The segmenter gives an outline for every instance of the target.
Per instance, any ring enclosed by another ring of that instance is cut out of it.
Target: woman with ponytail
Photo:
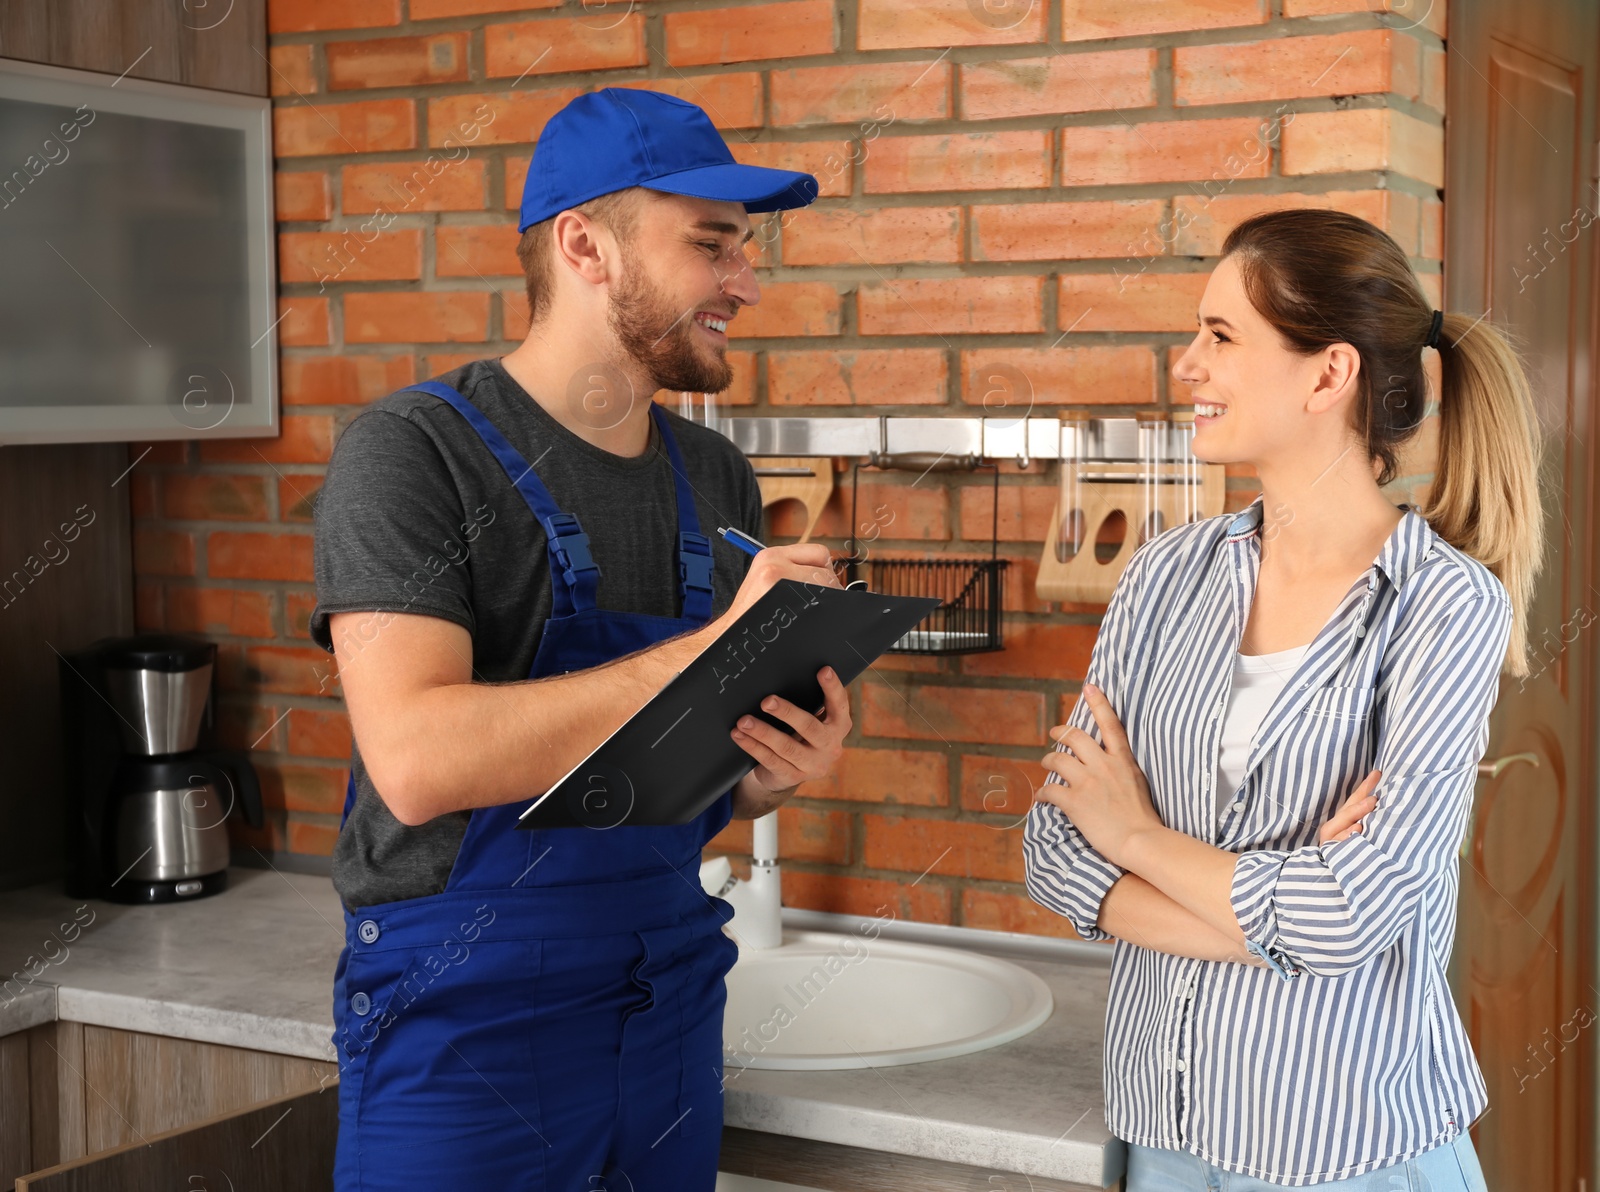
[[[1487,1109],[1487,1091],[1445,978],[1455,925],[1460,848],[1501,674],[1527,674],[1527,615],[1542,548],[1538,482],[1539,432],[1528,379],[1509,343],[1486,319],[1432,310],[1402,249],[1377,227],[1345,212],[1297,209],[1259,215],[1232,229],[1198,308],[1199,330],[1172,371],[1196,402],[1195,457],[1255,466],[1263,494],[1242,511],[1173,528],[1139,547],[1110,599],[1080,698],[1055,740],[1025,831],[1028,891],[1088,939],[1115,938],[1103,1068],[1109,1129],[1129,1143],[1127,1192],[1315,1186],[1485,1192],[1467,1129]],[[1425,503],[1395,505],[1384,492],[1424,417],[1428,352],[1438,352],[1438,460]]]

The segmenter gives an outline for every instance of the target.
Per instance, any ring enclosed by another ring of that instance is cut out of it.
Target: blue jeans
[[[1338,1189],[1342,1192],[1487,1192],[1484,1177],[1469,1135],[1464,1130],[1452,1139],[1410,1159],[1357,1176],[1308,1185],[1316,1189]],[[1285,1185],[1227,1172],[1185,1152],[1128,1144],[1126,1192],[1267,1192]]]

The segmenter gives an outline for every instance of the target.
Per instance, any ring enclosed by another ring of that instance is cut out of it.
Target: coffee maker
[[[199,748],[202,725],[209,732],[213,724],[215,643],[183,635],[151,634],[102,640],[76,653],[59,656],[65,779],[67,895],[128,903],[179,902],[225,890],[230,852],[225,820],[236,807],[253,827],[263,823],[258,777],[245,752]]]

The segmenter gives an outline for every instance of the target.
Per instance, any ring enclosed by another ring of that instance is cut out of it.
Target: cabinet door
[[[320,1192],[331,1189],[337,1126],[337,1080],[323,1089],[271,1099],[198,1123],[18,1178],[16,1192],[124,1192],[128,1189],[164,1188],[184,1192]]]
[[[336,1063],[110,1028],[84,1025],[81,1064],[84,1140],[83,1149],[39,1160],[36,1166],[118,1147],[280,1097],[322,1087],[337,1076]]]

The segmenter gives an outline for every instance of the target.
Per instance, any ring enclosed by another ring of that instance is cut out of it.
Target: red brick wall
[[[1224,234],[1240,218],[1274,205],[1319,204],[1356,212],[1387,229],[1411,255],[1437,303],[1442,244],[1443,3],[1414,22],[1415,0],[890,0],[783,0],[726,7],[704,0],[528,5],[512,0],[270,0],[282,308],[283,436],[276,440],[156,445],[135,471],[139,625],[205,633],[221,641],[228,735],[255,750],[269,793],[271,829],[240,841],[299,854],[326,854],[336,833],[350,735],[328,659],[305,636],[313,598],[309,512],[333,441],[361,405],[408,382],[516,345],[527,323],[515,258],[515,210],[532,144],[547,116],[579,92],[612,83],[667,90],[705,106],[741,161],[811,170],[823,193],[811,209],[758,219],[763,301],[735,323],[738,414],[852,406],[859,412],[983,413],[979,376],[1005,364],[1039,413],[1082,402],[1117,414],[1184,403],[1167,371],[1193,330],[1195,305]],[[1053,468],[1003,469],[999,531],[1011,568],[1006,650],[956,659],[888,657],[852,690],[856,726],[838,777],[807,786],[782,814],[786,898],[795,905],[868,913],[887,903],[905,917],[1011,930],[1070,933],[1023,894],[1019,821],[1043,772],[1037,761],[1078,690],[1101,609],[1035,601],[1031,581],[1055,493]],[[880,552],[984,552],[993,513],[988,478],[865,472],[860,504],[881,527]],[[846,484],[816,531],[837,548],[849,532]],[[794,507],[772,510],[772,539],[799,534]],[[1253,479],[1230,477],[1229,507],[1249,502]],[[735,825],[718,844],[748,848],[748,825]]]

